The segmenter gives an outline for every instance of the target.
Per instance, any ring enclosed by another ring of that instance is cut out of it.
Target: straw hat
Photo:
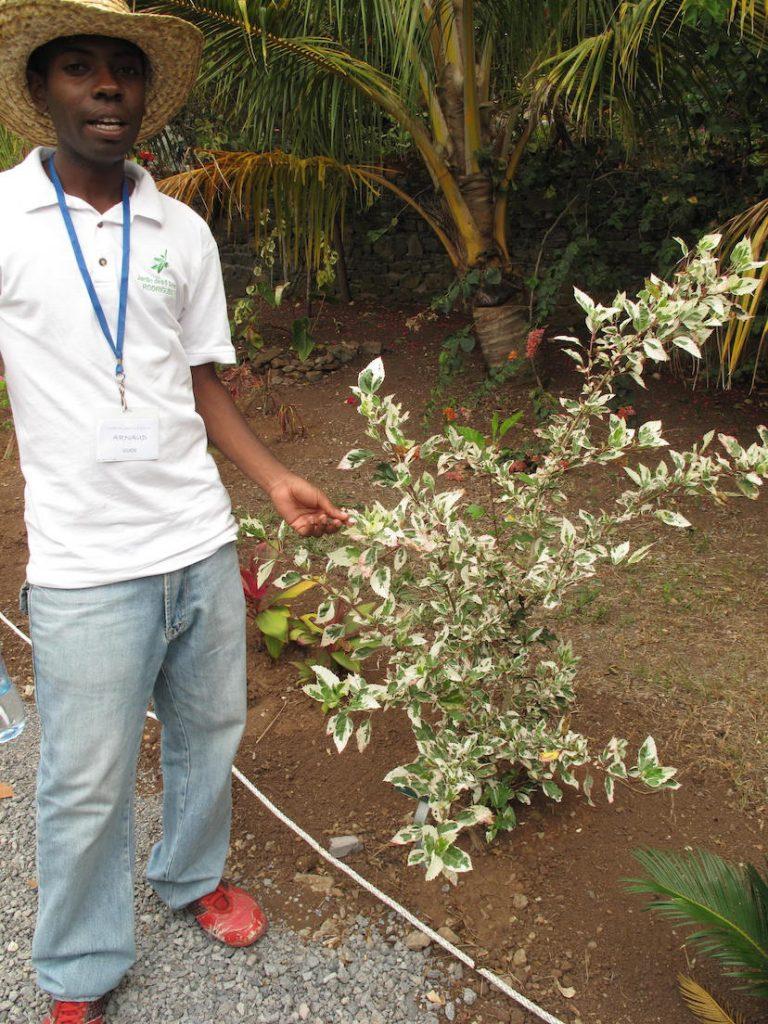
[[[149,138],[163,127],[184,104],[198,74],[203,41],[202,33],[190,23],[175,17],[133,13],[125,0],[0,0],[0,122],[23,138],[37,145],[56,145],[56,136],[51,118],[34,107],[27,85],[26,72],[28,58],[36,48],[58,37],[78,35],[100,35],[128,40],[142,49],[152,66],[152,78],[147,92],[146,109],[138,140]]]

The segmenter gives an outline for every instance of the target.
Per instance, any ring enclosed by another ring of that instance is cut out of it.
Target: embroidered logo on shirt
[[[169,268],[168,250],[166,249],[154,258],[149,266],[154,274],[144,273],[138,273],[138,282],[141,288],[145,291],[172,297],[176,295],[177,289],[177,282],[169,275],[165,275],[164,271]]]
[[[167,248],[164,252],[156,257],[151,265],[156,274],[160,275],[169,266],[169,262],[167,258]]]

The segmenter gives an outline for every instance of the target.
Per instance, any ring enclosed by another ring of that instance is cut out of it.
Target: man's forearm
[[[290,474],[286,468],[255,435],[217,377],[213,363],[191,368],[196,409],[204,422],[209,439],[241,472],[259,485],[268,494],[278,481]]]

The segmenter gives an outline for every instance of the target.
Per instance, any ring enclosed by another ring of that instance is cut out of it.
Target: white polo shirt
[[[133,163],[124,165],[135,183],[131,198],[131,258],[124,355],[128,406],[156,410],[160,424],[159,458],[155,461],[99,462],[96,458],[96,431],[99,418],[120,413],[114,357],[100,328],[74,256],[52,184],[41,164],[53,151],[36,149],[19,165],[0,175],[0,344],[25,480],[25,513],[30,554],[27,577],[31,584],[59,588],[81,588],[169,572],[203,559],[237,536],[230,502],[207,448],[206,429],[195,409],[190,367],[210,362],[235,363],[217,247],[206,223],[190,208],[158,192],[150,174]],[[101,214],[79,197],[66,198],[88,267],[114,337],[116,329],[122,246],[122,205]]]

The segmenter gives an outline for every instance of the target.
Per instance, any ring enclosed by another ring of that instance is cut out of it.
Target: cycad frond
[[[732,1015],[723,1008],[706,989],[699,985],[692,979],[682,975],[678,975],[678,980],[682,996],[688,1008],[697,1019],[703,1024],[747,1024],[746,1020],[739,1012]]]
[[[267,153],[200,151],[200,166],[165,179],[158,186],[163,192],[190,204],[199,199],[208,215],[223,211],[230,223],[241,219],[253,227],[257,240],[263,228],[262,215],[267,209],[272,212],[288,251],[294,260],[302,253],[312,266],[318,265],[324,243],[331,239],[334,221],[342,212],[349,188],[376,191],[373,175],[380,177],[380,168],[340,164],[324,156],[302,159],[280,151]]]
[[[657,897],[649,908],[669,918],[676,924],[699,926],[688,938],[707,955],[719,961],[730,975],[740,978],[745,988],[762,997],[768,997],[768,910],[763,903],[764,890],[755,884],[759,876],[755,870],[733,865],[704,850],[686,855],[651,849],[634,851],[634,855],[651,878],[630,880],[630,891]]]

